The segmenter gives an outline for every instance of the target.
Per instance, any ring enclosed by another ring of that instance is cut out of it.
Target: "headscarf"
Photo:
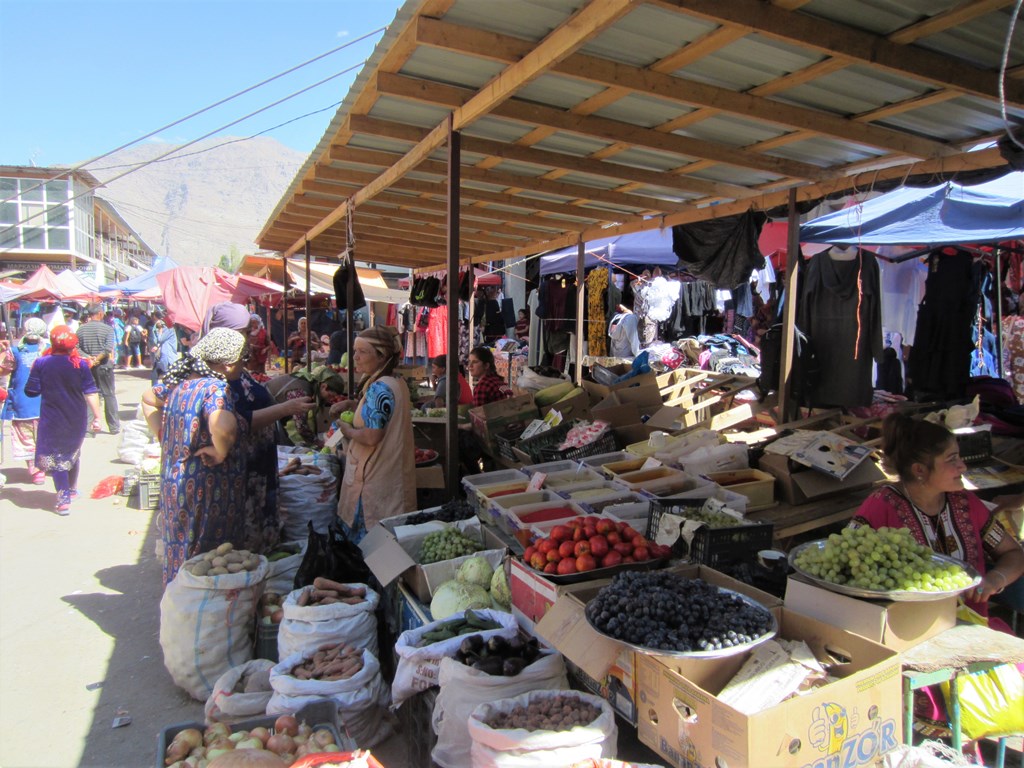
[[[47,326],[45,321],[40,318],[34,317],[30,317],[23,324],[24,334],[18,348],[24,350],[26,344],[31,344],[38,343],[41,339],[47,335]]]
[[[255,320],[258,324],[260,329],[264,329],[264,323],[260,316],[256,313],[252,313],[249,317],[249,321],[250,323]]]
[[[43,352],[41,356],[48,356],[54,353],[69,356],[73,364],[78,367],[84,362],[79,354],[78,345],[79,340],[76,334],[66,325],[59,325],[50,330],[50,339],[51,347]]]
[[[385,327],[373,327],[357,333],[357,338],[369,342],[382,358],[383,362],[379,369],[367,377],[360,387],[360,394],[365,393],[372,383],[383,376],[390,375],[402,355],[403,349],[399,336],[395,330]]]
[[[183,381],[192,377],[226,379],[225,375],[210,368],[210,364],[229,364],[239,361],[246,346],[246,337],[239,332],[228,328],[214,328],[197,342],[188,353],[172,364],[162,379],[164,386],[172,390]]]
[[[230,302],[222,302],[211,307],[202,325],[202,334],[204,338],[212,329],[221,328],[242,332],[247,331],[250,320],[250,314],[247,308],[243,305]]]

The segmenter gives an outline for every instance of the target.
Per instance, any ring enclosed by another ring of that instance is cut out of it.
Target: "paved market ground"
[[[88,498],[93,487],[104,477],[123,474],[127,466],[116,461],[118,437],[103,433],[85,440],[80,496],[65,519],[53,513],[55,497],[51,482],[38,487],[30,484],[26,468],[11,461],[8,436],[1,470],[8,481],[0,494],[0,731],[0,765],[4,768],[135,768],[154,765],[157,733],[167,725],[202,719],[204,707],[175,686],[163,666],[159,642],[160,566],[154,554],[155,536],[154,513],[129,508],[120,497],[98,500]],[[122,420],[133,417],[141,395],[148,386],[148,371],[117,373],[117,389]],[[407,768],[404,743],[398,737],[375,751],[388,768]],[[132,718],[128,726],[112,728],[116,717]]]

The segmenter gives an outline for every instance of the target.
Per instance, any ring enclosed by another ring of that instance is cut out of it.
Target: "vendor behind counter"
[[[331,405],[343,399],[347,389],[345,378],[329,366],[320,366],[307,372],[305,368],[298,369],[289,374],[277,376],[267,381],[265,386],[278,403],[302,397],[313,397],[316,407],[308,413],[288,418],[281,421],[280,443],[319,449],[324,446],[320,436],[327,432],[332,420],[330,413]]]

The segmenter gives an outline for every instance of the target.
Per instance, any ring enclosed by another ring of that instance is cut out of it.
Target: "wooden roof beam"
[[[558,109],[521,101],[503,103],[493,110],[492,115],[538,126],[544,126],[600,139],[675,153],[685,157],[706,158],[730,165],[758,170],[779,175],[813,179],[828,178],[828,170],[813,165],[744,151],[740,148],[653,130],[605,118],[577,115]],[[454,107],[472,97],[472,90],[404,76],[381,73],[378,79],[378,90],[390,96],[432,104]]]
[[[931,16],[909,25],[889,34],[887,38],[890,42],[902,45],[912,43],[919,39],[941,32],[997,10],[1011,4],[1014,0],[968,0],[948,10]]]
[[[941,88],[950,87],[993,101],[999,101],[998,72],[981,69],[963,60],[951,58],[922,48],[900,45],[872,33],[805,14],[787,11],[757,0],[648,0],[655,4],[682,14],[736,27],[831,55],[844,57],[871,68],[878,68],[927,82]],[[1024,107],[1024,83],[1007,82],[1005,92],[1007,103],[1017,107]]]
[[[665,177],[665,173],[571,155],[469,136],[464,136],[462,140],[462,150],[467,153],[484,154],[501,159],[507,159],[533,164],[539,167],[552,168],[665,188],[698,195],[731,198],[740,198],[750,196],[749,190],[742,186],[695,179]],[[355,132],[395,138],[408,135],[408,126],[368,117],[362,117],[353,123]]]
[[[883,127],[855,124],[844,117],[674,76],[655,69],[640,69],[594,56],[575,54],[552,67],[552,72],[611,87],[618,87],[671,102],[715,109],[733,114],[795,129],[808,129],[837,138],[922,158],[956,153],[944,144]],[[500,55],[513,56],[528,45],[518,39],[422,18],[418,24],[418,39],[421,44],[436,44],[442,40],[453,50],[474,55],[490,50],[488,57],[493,60]],[[503,37],[503,45],[494,45],[495,37]]]

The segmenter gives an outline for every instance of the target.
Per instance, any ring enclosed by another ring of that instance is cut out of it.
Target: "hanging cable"
[[[1024,0],[1017,0],[1011,14],[1001,59],[998,83],[998,89],[1001,115],[1005,131],[1010,140],[1024,151],[1024,143],[1017,139],[1010,125],[1007,114],[1005,92],[1005,83],[1012,38],[1016,22],[1021,10]]]

